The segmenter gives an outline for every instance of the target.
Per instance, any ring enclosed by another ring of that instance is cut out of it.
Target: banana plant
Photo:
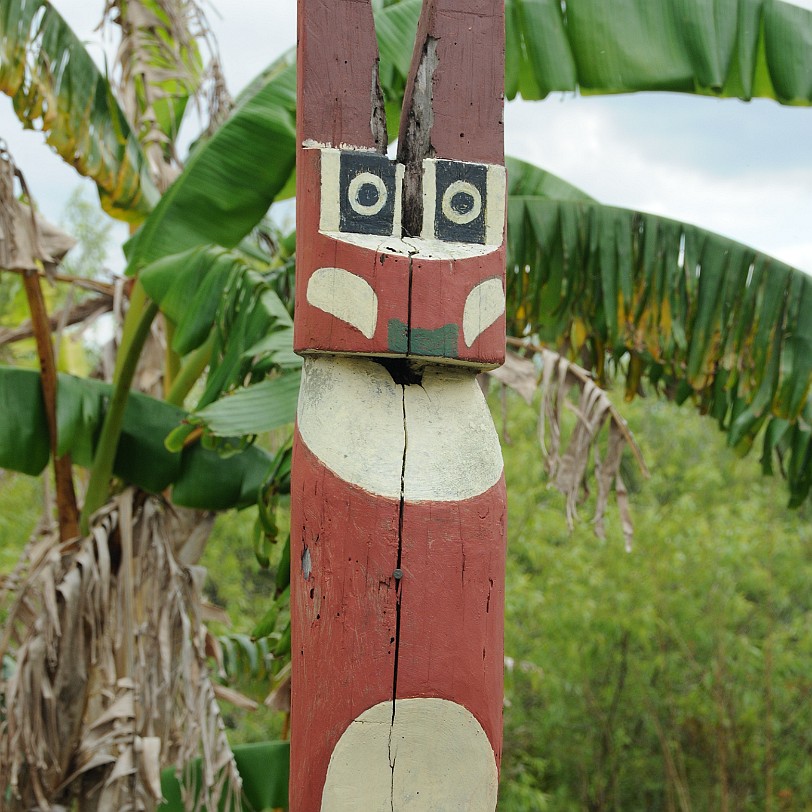
[[[11,97],[22,124],[41,130],[58,153],[94,182],[108,212],[139,227],[125,250],[135,290],[113,389],[89,380],[60,378],[58,406],[59,451],[92,471],[89,505],[100,508],[111,492],[111,477],[149,492],[169,491],[172,503],[220,511],[257,499],[274,461],[244,438],[292,420],[299,369],[290,349],[290,277],[295,237],[275,240],[271,252],[255,233],[273,202],[290,195],[295,167],[295,63],[290,53],[279,57],[238,96],[223,124],[197,140],[177,177],[161,195],[151,172],[156,146],[175,131],[185,98],[162,98],[139,127],[132,110],[149,108],[142,87],[125,105],[48,0],[9,0],[0,11],[0,89]],[[809,279],[794,268],[693,225],[605,206],[545,171],[514,160],[510,165],[508,315],[514,336],[528,344],[541,341],[590,370],[603,386],[620,377],[629,398],[644,388],[680,402],[687,401],[716,419],[742,453],[762,437],[762,466],[770,472],[778,459],[795,505],[807,498],[812,480],[812,408],[809,397],[812,351]],[[722,2],[622,0],[608,5],[600,0],[507,0],[507,98],[541,99],[555,91],[602,93],[663,90],[746,99],[764,97],[792,105],[812,105],[812,12],[779,0],[726,0]],[[50,457],[45,414],[36,374],[4,368],[0,372],[0,465],[37,475]],[[394,132],[410,58],[401,45],[412,40],[422,0],[374,0],[390,131]],[[165,401],[130,393],[131,375],[152,320],[159,311],[171,326],[171,345],[180,362]],[[199,379],[202,393],[189,411],[182,407]],[[194,48],[184,50],[192,74],[199,63]],[[138,141],[146,126],[152,140],[151,152]]]

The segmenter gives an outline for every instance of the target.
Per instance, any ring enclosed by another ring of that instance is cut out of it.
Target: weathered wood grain
[[[425,0],[408,84],[397,162],[385,158],[371,0],[299,0],[299,143],[297,175],[297,271],[294,349],[305,357],[294,449],[291,495],[292,717],[291,809],[295,812],[430,810],[493,812],[501,747],[506,500],[501,455],[493,423],[475,377],[479,370],[500,365],[504,360],[505,192],[502,111],[504,15],[502,0]]]

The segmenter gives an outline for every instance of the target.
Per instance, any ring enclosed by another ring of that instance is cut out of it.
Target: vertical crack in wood
[[[406,416],[406,400],[405,393],[407,384],[401,384],[402,400],[403,434],[403,450],[401,470],[399,512],[397,566],[397,573],[401,576],[395,578],[396,601],[396,620],[392,700],[392,714],[389,734],[388,749],[388,756],[391,773],[391,809],[395,812],[394,801],[395,764],[396,758],[393,754],[392,748],[397,701],[397,692],[403,586],[402,565],[404,519],[405,511],[405,481],[406,459],[408,447],[408,430]]]
[[[398,160],[405,168],[403,191],[403,213],[402,222],[403,236],[419,236],[422,230],[423,220],[422,181],[423,160],[434,156],[434,150],[431,143],[431,133],[434,121],[433,102],[433,78],[438,65],[437,40],[429,35],[423,46],[423,53],[415,76],[410,103],[401,132],[398,151]]]
[[[380,59],[378,56],[373,63],[371,96],[372,108],[370,126],[377,151],[382,154],[386,153],[388,145],[388,137],[384,94],[380,83],[379,68]]]

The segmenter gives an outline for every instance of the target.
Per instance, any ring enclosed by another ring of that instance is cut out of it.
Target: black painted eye
[[[340,228],[341,232],[389,236],[393,234],[396,191],[396,166],[384,156],[357,152],[342,152],[340,160],[339,189]]]
[[[436,238],[443,241],[485,244],[486,232],[487,167],[483,165],[441,160],[437,160],[435,173],[436,183],[436,194],[434,232]]]

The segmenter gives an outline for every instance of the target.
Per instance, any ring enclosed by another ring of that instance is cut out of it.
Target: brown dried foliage
[[[5,697],[5,711],[0,711],[0,787],[11,787],[9,800],[0,792],[0,810],[50,810],[79,798],[82,810],[154,810],[160,800],[160,769],[171,764],[180,769],[202,755],[202,770],[198,787],[190,772],[184,775],[186,809],[217,808],[221,798],[239,807],[240,782],[205,662],[205,629],[200,618],[200,572],[178,564],[171,540],[179,518],[156,499],[127,490],[97,515],[90,535],[77,543],[59,545],[51,535],[31,540],[24,564],[6,584],[15,590],[0,645],[0,660],[7,651],[16,659],[16,670],[6,684],[0,683],[0,697]]]
[[[572,528],[577,517],[579,503],[588,492],[590,452],[594,455],[594,472],[598,487],[594,523],[596,535],[605,538],[604,520],[610,493],[614,485],[627,551],[631,546],[633,529],[626,488],[619,469],[623,450],[628,445],[645,477],[648,472],[641,453],[625,421],[612,403],[605,391],[596,384],[589,372],[555,352],[540,346],[517,340],[509,342],[541,358],[541,372],[530,358],[507,352],[505,365],[489,374],[505,386],[513,388],[531,405],[538,389],[541,393],[538,435],[547,473],[552,484],[565,495],[568,525]],[[562,421],[566,410],[576,415],[575,425],[565,443],[562,439]],[[601,459],[599,441],[603,427],[608,424],[608,438],[605,454]],[[570,396],[577,393],[577,401]]]

